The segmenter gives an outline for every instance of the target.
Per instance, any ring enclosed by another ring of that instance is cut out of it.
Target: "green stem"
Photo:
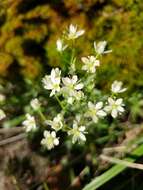
[[[65,125],[63,129],[63,131],[68,131],[72,129],[73,128],[71,128],[66,125]]]
[[[43,186],[45,190],[49,190],[49,189],[46,182],[45,183],[44,181]]]
[[[65,108],[62,104],[60,100],[56,94],[55,97],[62,109],[63,110],[65,110]]]
[[[74,47],[75,41],[73,39],[72,44],[72,48],[71,57],[70,64],[72,64],[74,59],[75,53],[75,48]]]
[[[44,115],[41,110],[38,110],[38,113],[43,121],[45,122],[47,120],[45,116]]]
[[[12,179],[15,186],[16,190],[20,190],[20,188],[17,181],[17,180],[16,178],[13,174]]]
[[[97,59],[97,58],[101,55],[97,53],[95,58]]]

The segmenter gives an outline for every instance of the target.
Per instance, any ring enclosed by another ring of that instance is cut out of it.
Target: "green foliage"
[[[126,166],[119,163],[108,170],[101,175],[94,179],[88,184],[82,189],[84,190],[95,190],[102,186],[103,185],[121,172],[126,169]],[[140,146],[133,151],[133,153],[134,155],[139,157],[143,155],[143,145]],[[129,158],[124,159],[132,163],[133,162],[135,161],[135,158],[127,157]]]

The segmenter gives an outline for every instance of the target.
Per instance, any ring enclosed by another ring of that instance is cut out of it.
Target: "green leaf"
[[[97,189],[110,180],[114,177],[118,175],[120,173],[127,168],[127,167],[123,165],[118,164],[114,166],[110,169],[105,172],[101,175],[95,178],[88,184],[82,189],[84,190],[95,190]],[[139,156],[138,157],[143,155],[143,145],[141,145],[133,151],[133,153],[135,156]],[[124,160],[131,162],[132,164],[135,160],[135,158],[131,158],[129,157]]]

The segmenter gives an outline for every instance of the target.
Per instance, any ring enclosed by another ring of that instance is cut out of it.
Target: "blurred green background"
[[[55,45],[56,40],[60,37],[62,32],[70,23],[77,24],[86,30],[85,38],[81,39],[78,45],[82,53],[85,55],[90,51],[92,41],[108,40],[109,48],[113,49],[113,53],[104,57],[101,72],[103,78],[99,78],[100,82],[104,84],[104,82],[116,79],[123,80],[133,88],[139,87],[142,88],[143,84],[143,76],[141,72],[143,65],[143,2],[139,0],[75,0],[77,1],[69,0],[65,0],[61,1],[57,0],[18,0],[12,1],[2,0],[0,3],[0,76],[6,79],[15,80],[16,77],[35,79],[45,73],[49,65],[53,66],[58,64],[58,60],[55,55],[57,55]]]

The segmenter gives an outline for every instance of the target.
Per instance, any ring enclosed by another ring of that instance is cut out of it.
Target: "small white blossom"
[[[2,109],[0,109],[0,120],[4,119],[6,116],[6,115]]]
[[[99,102],[95,104],[91,103],[93,102],[88,102],[88,110],[85,115],[87,117],[91,118],[95,124],[96,123],[97,123],[99,118],[105,117],[107,115],[105,111],[103,109],[103,102]]]
[[[35,110],[38,110],[40,107],[40,103],[38,99],[36,98],[34,99],[32,99],[30,103],[31,107]]]
[[[80,83],[78,80],[77,76],[75,75],[71,78],[67,78],[69,77],[62,78],[62,81],[64,85],[62,89],[62,91],[64,96],[67,97],[67,101],[69,104],[73,104],[73,103],[75,100],[78,101],[83,97],[84,97],[84,93],[80,90],[83,88],[83,83]]]
[[[44,137],[41,141],[41,144],[45,146],[48,150],[52,150],[50,149],[55,148],[53,147],[59,145],[59,138],[56,137],[56,135],[55,131],[52,131],[50,134],[50,131],[45,130],[44,133]]]
[[[60,85],[61,77],[60,79],[61,74],[61,70],[60,72],[59,68],[55,68],[54,70],[53,68],[50,75],[46,75],[42,80],[44,88],[48,90],[51,90],[50,96],[52,96],[58,92],[60,91]]]
[[[55,131],[57,131],[61,129],[62,129],[63,125],[62,121],[63,119],[62,115],[60,114],[59,114],[55,117],[54,118],[51,122],[51,120],[46,121],[46,123],[52,127]]]
[[[75,26],[71,24],[70,23],[69,30],[67,36],[68,41],[69,40],[73,40],[79,37],[84,34],[85,31],[83,30],[78,30],[77,32],[77,28],[76,24]]]
[[[67,45],[63,45],[63,41],[60,39],[58,39],[56,43],[57,51],[61,52],[65,50],[67,47]]]
[[[67,101],[69,104],[73,104],[74,101],[78,101],[82,99],[84,97],[84,93],[80,90],[81,91],[74,91],[72,95],[73,96],[68,96]]]
[[[26,114],[26,120],[23,121],[23,124],[26,130],[26,132],[35,131],[37,129],[35,120],[34,116],[29,115],[31,114]]]
[[[96,67],[100,65],[100,61],[95,58],[97,57],[93,56],[89,56],[85,57],[82,57],[81,59],[84,64],[82,67],[82,70],[85,70],[90,73],[95,73],[96,69]]]
[[[85,130],[85,126],[79,126],[78,128],[78,124],[77,121],[74,121],[72,129],[68,131],[68,135],[72,135],[72,143],[76,143],[77,141],[81,142],[79,141],[86,141],[85,132],[86,134]]]
[[[114,93],[121,93],[127,90],[127,88],[122,88],[123,83],[120,81],[114,81],[111,86],[111,91]]]
[[[1,94],[0,95],[0,103],[5,101],[6,97],[5,99],[5,95]]]
[[[72,76],[72,78],[67,77],[63,78],[62,77],[62,81],[64,85],[63,89],[62,87],[63,93],[64,93],[72,97],[72,96],[76,96],[77,95],[77,91],[81,90],[83,87],[83,83],[80,83],[78,80],[78,79],[77,75],[73,75],[75,76]]]
[[[107,42],[105,41],[101,41],[101,43],[100,41],[97,45],[95,41],[94,43],[94,48],[96,53],[100,55],[101,54],[111,53],[112,51],[113,50],[109,50],[105,51],[105,46],[106,48]]]
[[[108,105],[104,108],[105,110],[106,111],[112,114],[110,115],[114,118],[115,118],[119,115],[117,114],[120,114],[125,111],[123,107],[124,106],[123,101],[123,99],[122,98],[116,99],[114,99],[110,97],[108,99]]]

